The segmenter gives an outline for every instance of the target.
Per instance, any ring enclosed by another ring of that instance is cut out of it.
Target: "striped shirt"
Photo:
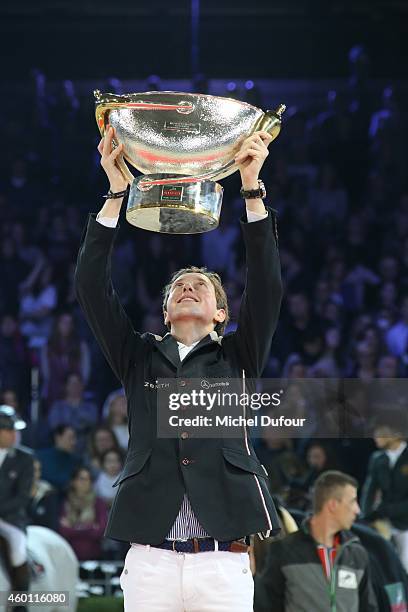
[[[186,540],[190,538],[203,538],[210,537],[209,535],[200,524],[196,517],[186,494],[185,493],[179,513],[169,533],[166,537],[167,540]]]

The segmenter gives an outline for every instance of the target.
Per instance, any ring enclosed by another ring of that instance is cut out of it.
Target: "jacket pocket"
[[[152,452],[152,448],[144,451],[130,453],[127,458],[124,467],[122,471],[112,486],[114,487],[118,486],[121,482],[130,477],[140,472],[143,468],[148,459]]]
[[[260,463],[257,458],[234,449],[223,447],[222,452],[225,460],[232,465],[250,473],[255,474],[263,478],[266,478],[266,471]]]

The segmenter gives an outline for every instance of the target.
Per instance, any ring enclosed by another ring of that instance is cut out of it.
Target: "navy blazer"
[[[401,454],[393,467],[391,468],[388,457],[385,451],[380,450],[373,453],[370,458],[367,476],[362,490],[361,501],[361,509],[363,514],[369,516],[371,512],[376,509],[374,503],[377,491],[381,491],[382,499],[380,506],[382,510],[382,514],[381,518],[388,518],[395,528],[403,530],[408,530],[408,445]]]
[[[76,293],[87,320],[109,364],[124,387],[128,403],[130,441],[124,468],[116,484],[119,488],[111,509],[106,535],[115,539],[154,545],[164,540],[176,518],[186,492],[198,521],[211,536],[221,541],[230,540],[258,532],[278,532],[279,524],[273,502],[268,491],[267,476],[255,453],[245,427],[238,438],[197,439],[192,436],[169,439],[157,436],[156,380],[164,378],[176,379],[181,388],[189,378],[216,377],[249,378],[259,377],[267,361],[279,313],[282,291],[275,216],[271,209],[265,219],[253,223],[241,222],[247,257],[247,278],[236,331],[221,338],[214,332],[201,340],[181,363],[176,340],[169,333],[162,338],[151,334],[137,332],[122,307],[111,282],[111,255],[115,236],[118,230],[106,227],[96,221],[95,215],[90,215],[79,252],[75,277]]]
[[[11,524],[25,530],[27,522],[27,510],[30,500],[34,469],[33,464],[33,456],[29,450],[21,447],[14,447],[9,449],[7,454],[0,468],[0,518]]]

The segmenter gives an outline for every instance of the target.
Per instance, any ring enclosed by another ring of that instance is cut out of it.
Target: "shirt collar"
[[[397,461],[399,457],[403,452],[407,446],[407,442],[402,441],[398,448],[391,450],[387,450],[385,451],[388,457]]]
[[[198,340],[190,345],[186,345],[178,341],[177,342],[179,349],[185,349],[183,348],[191,349],[197,345],[201,340]]]

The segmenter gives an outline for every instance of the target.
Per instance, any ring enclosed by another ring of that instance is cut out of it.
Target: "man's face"
[[[10,448],[15,445],[16,441],[16,431],[13,429],[0,429],[0,448]]]
[[[382,450],[386,450],[391,448],[395,443],[397,439],[399,440],[398,434],[391,429],[391,428],[384,425],[375,429],[374,434],[374,440],[377,447]]]
[[[319,446],[311,446],[307,453],[307,461],[310,466],[318,470],[323,470],[326,462],[326,456],[325,452],[323,448]]]
[[[333,509],[334,514],[339,526],[339,530],[346,530],[350,529],[360,512],[360,508],[357,499],[357,489],[351,485],[348,484],[341,488],[339,498],[335,500],[336,502]]]
[[[167,309],[165,313],[165,324],[172,324],[190,320],[194,320],[205,325],[213,323],[221,322],[225,320],[225,310],[217,308],[215,290],[211,280],[204,275],[199,273],[186,273],[175,280],[171,287],[167,303]]]
[[[56,447],[69,453],[73,453],[76,445],[76,435],[74,429],[67,427],[60,436],[56,436]]]
[[[17,410],[18,406],[18,402],[17,397],[14,391],[12,390],[5,390],[2,397],[2,402],[5,404],[14,408]]]

